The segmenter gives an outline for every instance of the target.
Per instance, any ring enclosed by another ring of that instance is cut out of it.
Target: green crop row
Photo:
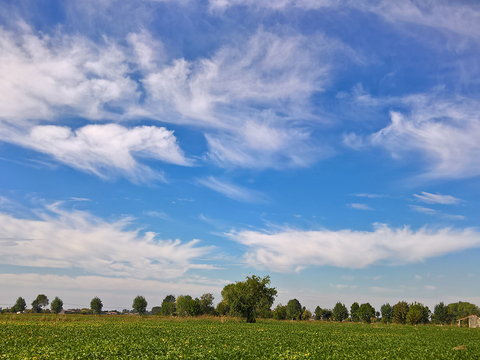
[[[172,321],[151,317],[144,318],[120,317],[113,319],[102,316],[70,321],[48,321],[44,318],[19,317],[14,319],[0,318],[0,359],[215,359],[447,359],[480,359],[480,330],[445,326],[431,326],[371,325],[343,323],[272,321],[260,321],[254,324],[232,321],[222,322],[205,319],[200,321]]]

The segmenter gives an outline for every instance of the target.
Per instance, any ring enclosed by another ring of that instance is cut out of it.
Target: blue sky
[[[244,279],[247,274],[269,275],[279,292],[277,303],[296,297],[309,308],[334,306],[335,302],[370,302],[376,307],[401,300],[420,301],[432,307],[439,302],[469,301],[480,305],[480,295],[469,285],[480,278],[479,182],[480,170],[480,7],[472,1],[452,1],[244,0],[169,0],[161,1],[69,0],[65,1],[1,1],[0,26],[0,306],[9,306],[21,295],[30,303],[38,293],[61,297],[68,308],[87,306],[94,295],[102,298],[106,308],[128,309],[137,293],[146,296],[150,306],[159,305],[166,294],[198,296],[211,291],[218,301],[224,284]]]

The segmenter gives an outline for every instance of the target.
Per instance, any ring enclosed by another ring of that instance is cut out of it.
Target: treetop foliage
[[[254,323],[258,314],[266,309],[269,311],[277,294],[276,289],[269,287],[270,283],[270,277],[268,276],[261,278],[255,275],[247,276],[245,281],[229,284],[224,287],[221,293],[224,304],[224,308],[228,308],[229,315],[233,316],[237,316],[245,318],[247,322]]]

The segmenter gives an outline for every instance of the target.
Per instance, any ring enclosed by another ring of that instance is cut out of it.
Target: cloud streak
[[[400,103],[412,110],[408,113],[401,113],[397,111],[390,112],[391,124],[369,137],[369,141],[372,145],[381,146],[390,151],[393,157],[399,158],[410,153],[420,153],[427,164],[427,168],[423,176],[428,179],[445,178],[466,178],[480,175],[480,143],[478,139],[480,135],[480,103],[475,100],[459,97],[446,99],[436,95],[428,94],[422,94],[409,96],[399,99],[391,99],[387,101]],[[431,202],[434,197],[430,196]],[[439,202],[440,197],[436,197]]]
[[[432,257],[441,256],[450,253],[480,247],[480,233],[473,229],[456,230],[449,228],[430,230],[425,227],[415,231],[407,227],[393,229],[383,224],[375,224],[375,229],[371,231],[354,231],[350,230],[332,231],[327,230],[315,231],[304,231],[289,229],[279,232],[242,231],[229,233],[228,236],[234,241],[246,246],[245,260],[248,265],[258,268],[267,268],[273,271],[282,272],[293,272],[298,265],[309,266],[332,266],[344,268],[363,268],[374,264],[395,265],[420,262]]]
[[[198,179],[197,183],[201,185],[217,192],[237,201],[249,203],[263,203],[267,202],[267,197],[263,193],[235,185],[225,181],[221,181],[212,176],[202,179]]]
[[[138,158],[147,158],[184,166],[191,165],[191,161],[186,158],[180,148],[172,131],[168,131],[164,127],[144,126],[128,128],[115,124],[106,125],[88,125],[73,131],[66,127],[50,125],[42,126],[35,126],[27,132],[20,132],[11,127],[0,128],[0,140],[23,146],[51,156],[58,161],[79,170],[96,175],[103,179],[107,179],[118,175],[123,176],[136,183],[146,182],[153,180],[164,180],[163,175],[138,162]]]
[[[464,201],[461,199],[456,198],[450,195],[444,195],[437,193],[438,194],[433,194],[426,192],[421,192],[421,195],[416,194],[412,195],[414,196],[419,200],[426,203],[431,204],[458,204],[462,202]]]
[[[36,211],[41,220],[20,219],[4,213],[0,213],[0,263],[10,265],[55,268],[78,268],[94,274],[119,277],[170,279],[180,277],[191,269],[215,269],[214,265],[198,263],[199,258],[211,252],[214,248],[206,246],[199,246],[199,239],[184,243],[179,240],[159,240],[154,232],[147,232],[142,236],[138,230],[125,230],[131,224],[129,219],[108,223],[85,212],[79,211],[65,211],[60,209],[58,203],[47,207],[46,211]]]

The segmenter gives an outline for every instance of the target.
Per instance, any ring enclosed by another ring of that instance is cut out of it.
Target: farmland
[[[53,358],[76,359],[129,359],[133,358],[150,359],[346,359],[480,359],[480,330],[445,326],[414,326],[340,323],[304,321],[300,322],[261,320],[254,324],[249,324],[232,319],[204,318],[178,320],[153,316],[142,317],[130,316],[79,316],[73,315],[59,316],[57,322],[52,314],[0,315],[0,359],[42,359]]]

